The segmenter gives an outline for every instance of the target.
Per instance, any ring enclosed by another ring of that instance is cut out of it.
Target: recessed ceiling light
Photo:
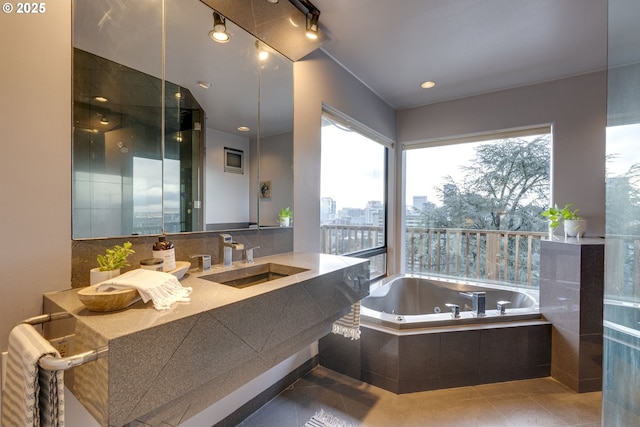
[[[426,81],[421,84],[421,86],[422,88],[427,89],[435,87],[436,83],[433,81]]]
[[[95,96],[93,99],[98,102],[100,102],[104,103],[108,102],[108,99],[106,97],[100,96]]]
[[[277,4],[279,0],[267,0],[269,3],[273,4]]]
[[[109,119],[105,117],[103,117],[100,119],[100,123],[103,124],[109,124]]]
[[[204,81],[199,81],[197,82],[199,86],[205,89],[209,89],[212,85],[210,82]]]
[[[214,25],[213,30],[209,32],[209,36],[216,42],[221,43],[225,43],[230,40],[230,36],[227,32],[226,25],[226,19],[218,12],[214,11],[213,14],[214,21]]]
[[[241,126],[237,128],[237,130],[242,132],[246,132],[250,131],[250,128],[245,126]]]

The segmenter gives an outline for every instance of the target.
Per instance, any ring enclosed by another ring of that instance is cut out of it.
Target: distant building
[[[412,206],[416,209],[420,210],[421,211],[425,211],[426,205],[427,207],[428,200],[427,196],[413,196],[413,202]]]
[[[333,223],[336,218],[336,202],[333,198],[327,197],[323,197],[325,198],[321,198],[321,216],[320,218],[321,224],[329,223]]]

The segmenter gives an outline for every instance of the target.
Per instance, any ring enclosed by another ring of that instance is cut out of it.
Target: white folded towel
[[[12,427],[33,426],[41,427],[45,426],[64,427],[64,392],[63,371],[48,371],[39,367],[38,362],[41,357],[48,355],[60,358],[59,352],[30,325],[20,324],[12,329],[9,335],[7,372],[6,385],[2,400],[2,426]]]
[[[189,296],[193,288],[189,287],[183,287],[176,277],[168,273],[143,269],[135,269],[113,278],[102,282],[96,285],[96,290],[100,292],[107,292],[115,290],[130,289],[136,289],[145,303],[151,300],[154,306],[158,310],[162,310],[169,309],[172,304],[176,302],[186,302],[190,301]]]
[[[332,326],[332,333],[344,336],[352,340],[356,340],[360,339],[361,332],[360,329],[360,302],[352,304],[350,312],[346,315],[334,322]]]

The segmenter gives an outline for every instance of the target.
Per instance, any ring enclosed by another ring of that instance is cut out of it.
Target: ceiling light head
[[[106,97],[100,96],[95,96],[93,99],[98,102],[104,103],[108,102],[108,99]]]
[[[259,40],[256,40],[255,43],[256,48],[258,52],[258,58],[260,62],[263,62],[267,60],[269,56],[269,52],[265,47],[263,43]]]
[[[206,81],[198,81],[197,84],[201,87],[205,89],[209,89],[212,85],[210,82]]]
[[[267,0],[269,3],[273,4],[277,4],[279,0]]]
[[[318,37],[318,27],[319,13],[312,13],[310,12],[306,14],[306,37],[315,41]]]
[[[243,132],[249,132],[250,130],[250,128],[246,126],[241,126],[237,128],[238,131]]]
[[[108,124],[109,124],[109,119],[107,117],[103,117],[100,119],[100,123],[105,125]]]
[[[218,12],[214,11],[213,14],[214,23],[213,30],[209,32],[210,37],[215,41],[219,43],[225,43],[229,41],[230,37],[226,29],[226,19]]]
[[[435,87],[436,83],[433,81],[426,81],[422,83],[421,86],[423,89],[427,89]]]

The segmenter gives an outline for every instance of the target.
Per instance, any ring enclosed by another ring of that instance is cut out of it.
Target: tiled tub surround
[[[540,311],[545,318],[553,323],[553,336],[551,376],[577,392],[602,391],[603,317],[604,269],[604,239],[592,238],[583,238],[579,240],[574,238],[561,241],[542,240],[541,247]]]
[[[440,306],[446,311],[445,303],[450,300],[463,306],[465,302],[452,299],[458,296],[457,290],[468,290],[465,285],[455,282],[412,277],[393,277],[384,281],[361,305],[362,332],[360,341],[350,341],[338,336],[330,335],[320,339],[320,364],[336,371],[396,393],[404,393],[548,376],[551,362],[551,323],[543,320],[537,309],[537,295],[534,291],[524,294],[502,287],[486,288],[488,300],[510,298],[521,308],[507,309],[507,315],[499,315],[494,306],[487,305],[486,316],[479,318],[464,310],[459,319],[453,319],[447,311],[436,315],[432,306]],[[372,310],[366,306],[393,306],[402,317],[396,321],[396,315]],[[447,301],[433,301],[439,296]],[[536,303],[530,305],[529,299],[534,299]]]
[[[72,314],[75,319],[55,322],[44,332],[47,337],[75,334],[72,352],[76,353],[108,345],[109,356],[76,368],[66,376],[70,389],[101,425],[120,426],[135,420],[142,423],[175,425],[193,416],[236,389],[330,332],[332,322],[348,312],[351,304],[368,295],[368,260],[309,253],[291,253],[255,259],[257,264],[270,262],[307,268],[305,272],[242,289],[238,289],[202,279],[222,267],[201,273],[191,270],[181,283],[192,288],[191,302],[175,304],[169,311],[156,311],[152,305],[139,302],[122,311],[101,314],[87,311],[77,298],[77,289],[45,294],[45,313],[63,310]],[[236,263],[231,268],[243,267],[244,263]]]
[[[268,227],[257,229],[246,229],[170,234],[166,238],[174,243],[176,260],[181,261],[189,261],[195,265],[195,260],[190,256],[202,254],[211,255],[212,264],[220,263],[218,243],[218,234],[223,233],[231,234],[234,240],[243,244],[245,248],[260,247],[254,251],[254,258],[284,253],[293,251],[293,228]],[[115,238],[72,240],[72,288],[89,286],[89,270],[98,266],[96,259],[98,254],[104,253],[105,249],[130,241],[136,253],[128,258],[131,267],[124,268],[122,272],[138,267],[141,260],[152,257],[152,245],[158,241],[158,236],[126,236]],[[233,250],[233,261],[241,260],[243,251]]]

